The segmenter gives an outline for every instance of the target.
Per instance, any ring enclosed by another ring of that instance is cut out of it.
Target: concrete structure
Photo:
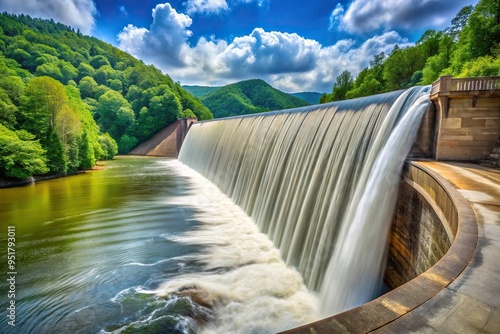
[[[442,77],[432,85],[431,96],[433,103],[424,118],[410,156],[414,158],[429,158],[438,161],[420,162],[409,162],[405,167],[400,187],[400,193],[392,230],[384,280],[392,291],[364,305],[320,321],[283,332],[288,334],[305,333],[500,333],[500,262],[496,259],[500,251],[500,170],[473,164],[458,163],[449,161],[485,161],[500,164],[500,77],[458,79]],[[186,132],[192,121],[183,125],[179,122],[163,130],[149,141],[133,150],[130,154],[155,155],[176,157]]]
[[[488,77],[457,79],[450,76],[444,76],[434,83],[431,90],[431,99],[436,107],[436,114],[434,160],[477,161],[488,159],[500,137],[500,77]],[[498,162],[498,157],[492,161]]]
[[[128,153],[132,155],[159,156],[177,158],[184,139],[190,126],[198,120],[195,118],[180,118],[173,123],[161,130],[147,141],[140,144]]]
[[[500,333],[500,262],[497,257],[500,252],[500,170],[462,161],[488,162],[492,165],[500,164],[500,77],[457,79],[442,77],[432,85],[431,96],[433,104],[426,114],[409,157],[428,158],[441,161],[413,161],[406,164],[400,187],[400,193],[390,237],[390,244],[384,281],[392,290],[386,294],[364,305],[320,321],[283,332],[288,334],[317,333]]]

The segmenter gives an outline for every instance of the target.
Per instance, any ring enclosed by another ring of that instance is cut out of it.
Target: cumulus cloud
[[[179,13],[168,3],[158,5],[152,10],[153,22],[149,29],[136,27],[130,24],[122,30],[118,36],[119,46],[125,51],[148,62],[165,66],[184,66],[183,57],[183,49],[188,48],[187,40],[193,33],[187,29],[191,26],[192,20],[188,15]]]
[[[271,32],[267,32],[260,28],[255,28],[250,35],[236,38],[233,41],[219,56],[222,62],[234,71],[238,73],[261,74],[271,74],[287,72],[303,72],[311,70],[316,64],[317,60],[317,55],[321,47],[317,41],[306,39],[294,33]]]
[[[373,37],[359,45],[352,39],[341,40],[331,46],[325,47],[314,40],[305,38],[294,33],[287,33],[256,28],[248,35],[236,37],[231,41],[220,40],[213,36],[209,38],[202,37],[195,43],[188,41],[192,34],[189,29],[193,20],[187,15],[179,13],[168,4],[156,6],[153,12],[153,23],[149,29],[129,25],[122,30],[118,37],[122,49],[147,62],[154,64],[175,79],[187,84],[221,85],[236,81],[258,77],[264,79],[277,88],[290,92],[294,91],[315,90],[325,92],[331,90],[331,86],[337,76],[346,69],[355,75],[362,69],[368,65],[375,55],[381,52],[390,53],[396,44],[402,47],[409,45],[408,41],[393,31]]]
[[[95,24],[94,15],[96,15],[97,11],[93,0],[11,0],[2,0],[0,3],[0,12],[4,11],[16,14],[26,14],[35,17],[54,20],[79,29],[86,34],[90,34]]]
[[[344,8],[339,2],[332,12],[329,19],[330,23],[329,27],[330,29],[334,29],[334,27],[338,25],[344,14]]]
[[[426,0],[395,0],[391,1],[381,0],[372,0],[368,1],[360,0],[353,0],[346,9],[339,4],[333,11],[330,17],[330,21],[333,26],[337,26],[341,30],[357,34],[381,30],[387,31],[399,28],[408,29],[412,29],[432,26],[438,28],[446,26],[461,8],[467,5],[474,4],[476,0],[462,0],[448,1]]]
[[[289,92],[294,92],[306,90],[314,90],[322,92],[329,92],[335,79],[345,70],[350,71],[353,75],[357,75],[362,69],[368,66],[370,61],[374,59],[374,56],[383,52],[388,55],[393,49],[396,44],[402,47],[410,46],[413,43],[409,43],[407,39],[401,37],[397,32],[392,31],[371,38],[359,45],[352,40],[342,40],[331,46],[321,48],[317,55],[316,66],[312,69],[298,75],[291,73],[283,73],[272,75],[270,81],[276,87]]]
[[[229,0],[229,5],[226,0],[187,0],[186,4],[186,12],[191,15],[196,13],[209,14],[218,14],[230,11],[231,7],[235,6],[241,3],[248,4],[255,2],[258,6],[262,6],[266,0]]]
[[[207,13],[205,14],[217,13],[229,10],[228,3],[224,0],[188,0],[186,4],[187,8],[187,14],[200,13]]]

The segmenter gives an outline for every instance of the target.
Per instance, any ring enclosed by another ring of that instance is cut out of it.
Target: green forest
[[[276,89],[271,86],[264,81],[259,79],[254,79],[238,82],[233,84],[227,85],[205,94],[200,97],[202,103],[210,109],[215,118],[227,117],[248,114],[299,107],[309,105],[305,101]]]
[[[197,117],[200,121],[213,118],[209,109],[169,77],[153,66],[148,66],[130,55],[98,39],[83,35],[77,30],[51,20],[36,19],[25,15],[14,15],[2,13],[0,17],[0,177],[23,179],[34,175],[51,174],[62,175],[94,167],[97,160],[111,158],[118,153],[126,153],[139,143],[148,139],[157,132],[180,117]]]
[[[429,30],[424,33],[414,46],[403,48],[396,46],[388,56],[383,53],[376,55],[367,68],[363,69],[356,78],[347,70],[341,73],[334,82],[331,93],[322,95],[320,103],[349,99],[377,94],[411,87],[417,85],[429,85],[441,76],[450,75],[457,77],[492,76],[500,76],[500,0],[480,0],[476,6],[467,6],[461,9],[452,21],[450,26],[443,31]]]

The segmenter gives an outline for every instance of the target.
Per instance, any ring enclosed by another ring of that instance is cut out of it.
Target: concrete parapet
[[[431,99],[436,107],[436,127],[434,156],[435,160],[446,160],[477,161],[486,159],[492,151],[495,142],[500,139],[500,77],[460,78],[454,78],[450,76],[444,76],[434,83],[431,90]]]

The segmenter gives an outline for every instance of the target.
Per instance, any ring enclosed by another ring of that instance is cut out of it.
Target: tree
[[[60,138],[53,128],[49,127],[46,132],[44,137],[41,138],[42,147],[46,150],[47,166],[49,168],[49,172],[57,174],[65,174],[68,169],[67,159],[65,154],[63,145]]]
[[[78,80],[80,80],[85,77],[92,77],[95,73],[95,69],[89,64],[85,62],[81,62],[78,67]]]
[[[331,97],[331,101],[345,100],[347,92],[353,88],[354,80],[352,74],[347,70],[345,70],[337,77],[332,89]]]
[[[89,76],[85,76],[87,77],[82,78],[79,83],[78,86],[82,98],[93,97],[98,85],[95,80],[91,77]]]
[[[469,34],[469,43],[472,57],[474,58],[493,54],[493,50],[497,47],[500,42],[500,0],[480,0],[470,15],[468,20]]]
[[[98,101],[98,106],[96,111],[99,115],[98,122],[102,131],[107,132],[114,138],[121,138],[129,126],[133,124],[135,120],[135,116],[127,100],[118,92],[111,90],[103,94]]]
[[[14,130],[17,122],[16,117],[18,110],[16,106],[12,102],[9,96],[5,90],[0,86],[0,124],[2,124],[9,129]]]
[[[46,164],[45,151],[37,140],[34,140],[34,136],[26,131],[13,131],[0,124],[0,175],[13,178],[24,179],[34,175],[47,173],[49,170]]]
[[[444,35],[440,41],[439,46],[439,53],[428,58],[427,57],[426,63],[422,71],[422,77],[419,83],[425,85],[433,83],[434,81],[438,79],[440,75],[443,75],[443,71],[450,66],[450,62],[453,45],[452,37],[448,35]]]
[[[402,49],[396,46],[391,54],[384,63],[384,78],[387,90],[396,90],[409,87],[413,74],[417,71],[422,70],[425,64],[425,58],[420,49],[416,47],[409,47]]]
[[[97,70],[103,66],[108,65],[110,65],[109,61],[107,59],[104,55],[97,55],[93,57],[92,57],[90,61],[90,65],[95,69]]]
[[[101,146],[103,154],[101,158],[104,159],[112,159],[118,152],[118,146],[116,142],[108,133],[105,133],[99,136],[99,142]]]
[[[38,77],[29,81],[21,99],[21,110],[22,114],[23,128],[41,138],[41,135],[47,133],[49,127],[54,128],[56,116],[63,107],[68,102],[64,87],[61,83],[49,77]]]
[[[457,40],[459,35],[468,22],[469,17],[472,12],[474,8],[471,4],[462,8],[459,12],[451,22],[451,26],[444,31],[455,41]]]
[[[125,134],[120,138],[118,146],[118,152],[124,154],[125,154],[131,151],[138,144],[138,140],[133,136],[131,136],[127,134]]]

